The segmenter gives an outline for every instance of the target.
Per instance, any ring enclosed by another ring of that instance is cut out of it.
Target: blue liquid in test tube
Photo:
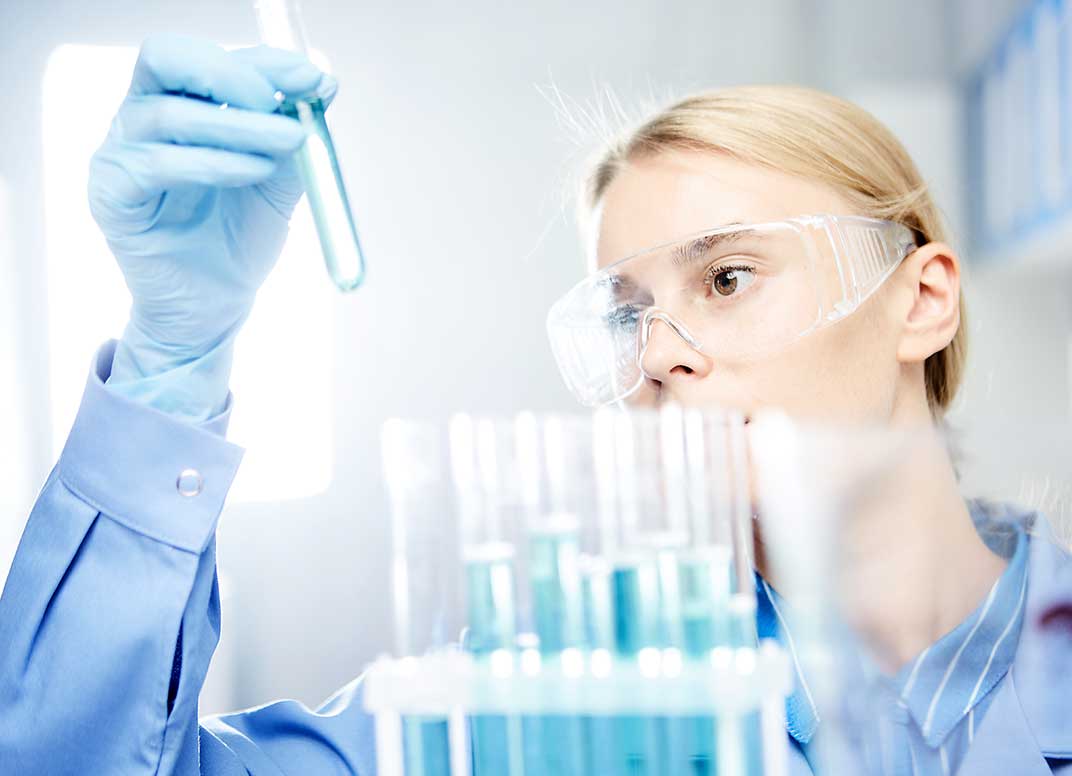
[[[296,161],[306,192],[328,273],[340,291],[352,291],[363,283],[365,276],[365,259],[332,139],[326,123],[323,104],[318,98],[286,100],[280,107],[280,112],[298,120],[307,133],[306,141],[298,151]]]
[[[615,650],[619,656],[635,659],[640,650],[657,644],[659,627],[659,594],[658,575],[654,559],[644,554],[614,563],[611,579],[611,588],[614,616]],[[657,776],[659,772],[659,725],[654,717],[623,715],[616,718],[614,724],[614,749],[617,760],[615,773],[625,776]]]
[[[541,654],[544,659],[559,660],[563,649],[577,649],[583,645],[584,629],[579,545],[577,521],[569,515],[551,516],[545,524],[529,530],[529,561],[533,616]],[[525,749],[525,776],[586,776],[584,723],[580,718],[559,714],[524,719]]]
[[[579,544],[576,521],[566,524],[535,528],[530,531],[530,576],[535,626],[542,654],[549,656],[554,655],[566,648],[582,646],[584,635]]]
[[[323,103],[314,95],[286,95],[279,112],[299,121],[306,134],[306,140],[296,155],[296,163],[308,198],[326,267],[335,285],[342,291],[352,291],[363,283],[365,276],[365,260],[332,138],[325,119]],[[262,40],[267,45],[297,52],[308,57],[309,51],[299,0],[255,0],[254,5]]]
[[[581,556],[581,583],[585,641],[589,650],[601,650],[609,653],[614,650],[614,614],[611,566],[601,557]],[[586,774],[610,774],[614,776],[619,772],[615,755],[615,727],[613,721],[605,715],[588,715],[582,720],[586,741]]]
[[[446,720],[433,718],[407,717],[402,721],[403,733],[403,759],[405,776],[450,776],[450,763],[449,740]]]
[[[467,647],[476,657],[485,658],[497,650],[513,649],[516,635],[514,564],[514,548],[507,543],[492,543],[469,549],[465,561],[469,623]],[[522,776],[523,768],[520,720],[513,717],[494,715],[475,715],[470,719],[471,731],[473,776]]]
[[[709,546],[682,551],[679,557],[679,572],[683,649],[687,660],[706,660],[711,649],[717,646],[728,646],[731,640],[728,607],[732,575],[731,562],[732,553],[729,547]],[[677,776],[710,776],[715,773],[716,739],[716,719],[710,716],[690,716],[681,721],[678,748],[672,754],[673,773]]]

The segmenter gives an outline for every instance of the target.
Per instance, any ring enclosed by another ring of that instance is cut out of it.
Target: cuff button
[[[178,492],[181,496],[189,498],[197,496],[202,492],[204,483],[202,475],[196,469],[185,469],[179,475],[176,482],[176,487]]]

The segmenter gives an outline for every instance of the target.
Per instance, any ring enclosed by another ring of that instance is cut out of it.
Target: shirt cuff
[[[58,464],[58,476],[69,490],[108,517],[139,533],[184,550],[200,554],[208,544],[243,454],[243,449],[222,439],[230,417],[231,399],[229,395],[224,411],[202,424],[186,423],[107,389],[105,383],[109,375],[116,343],[112,341],[103,346],[97,355],[79,411]]]

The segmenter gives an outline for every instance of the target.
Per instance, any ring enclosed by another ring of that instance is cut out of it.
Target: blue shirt
[[[0,600],[0,774],[167,776],[375,775],[374,723],[362,707],[360,678],[353,681],[315,711],[293,701],[280,701],[239,713],[198,721],[197,701],[219,633],[220,612],[215,563],[215,530],[228,488],[240,462],[241,450],[222,439],[228,413],[201,426],[187,425],[106,389],[114,345],[100,351],[69,439],[30,516]],[[1043,776],[1072,764],[1072,725],[1068,724],[1072,682],[1072,634],[1062,613],[1072,609],[1072,560],[1053,544],[1032,536],[1027,545],[1027,583],[1022,632],[1012,665],[979,702],[990,702],[982,719],[976,703],[974,740],[969,739],[962,770],[975,776]],[[914,706],[932,681],[930,665],[921,664],[908,698]],[[792,773],[810,773],[806,760],[794,759]],[[789,720],[799,732],[808,726],[803,715]],[[1000,646],[994,661],[1007,662]]]
[[[957,771],[995,695],[991,692],[1012,666],[1023,625],[1027,584],[1028,541],[1024,528],[1014,523],[997,524],[989,519],[985,504],[973,503],[970,509],[978,527],[993,549],[1010,561],[981,604],[953,630],[920,653],[891,678],[863,668],[865,702],[857,714],[856,742],[875,773],[947,776]],[[757,629],[760,637],[777,639],[790,653],[796,675],[795,688],[786,705],[787,726],[794,743],[817,771],[822,771],[821,758],[811,744],[819,728],[819,712],[799,659],[784,601],[765,580],[757,576]]]

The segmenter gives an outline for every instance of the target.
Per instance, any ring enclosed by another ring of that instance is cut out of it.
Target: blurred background
[[[566,410],[573,406],[555,371],[544,333],[545,310],[584,270],[573,217],[572,182],[599,140],[602,117],[616,124],[617,102],[631,115],[697,88],[752,82],[794,82],[823,88],[863,104],[901,136],[936,192],[967,265],[968,320],[972,333],[969,377],[950,421],[966,439],[997,443],[988,433],[993,420],[1015,418],[1025,450],[1034,447],[1030,429],[1068,423],[1072,412],[1072,216],[1055,215],[1015,240],[976,239],[980,190],[973,98],[981,71],[1031,4],[1018,0],[751,0],[514,3],[304,0],[309,40],[342,84],[330,118],[370,263],[367,287],[343,297],[329,285],[304,205],[278,271],[269,280],[240,342],[233,386],[237,401],[231,437],[249,450],[220,524],[219,554],[225,632],[202,700],[205,713],[291,696],[315,705],[391,644],[388,568],[389,519],[380,476],[379,427],[388,416],[443,417],[452,411]],[[0,117],[0,474],[0,576],[3,580],[33,497],[63,445],[96,347],[121,332],[130,298],[87,209],[87,165],[127,87],[138,44],[151,31],[180,31],[236,46],[257,42],[252,5],[238,0],[39,0],[0,8],[0,56],[9,108]],[[986,186],[1001,199],[1002,175],[990,174]],[[1061,63],[1072,62],[1067,25]]]

